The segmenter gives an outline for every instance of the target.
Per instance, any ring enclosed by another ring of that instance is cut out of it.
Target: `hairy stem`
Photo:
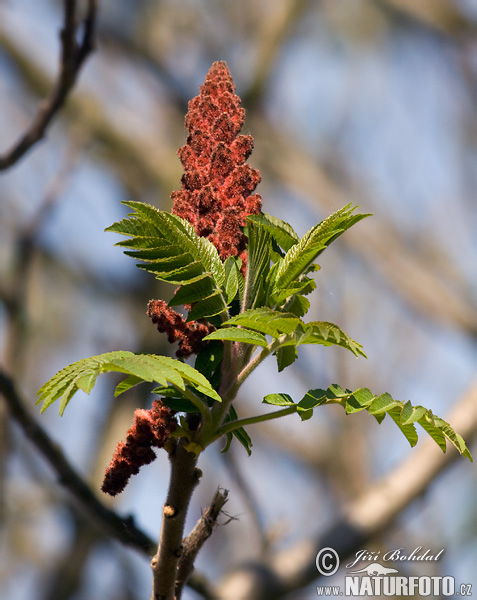
[[[276,340],[265,348],[243,366],[237,375],[224,372],[222,384],[224,389],[221,394],[223,400],[221,404],[216,404],[212,410],[213,416],[213,421],[216,431],[219,429],[227,415],[240,387],[245,380],[263,361],[270,354],[274,351],[277,345]],[[249,360],[250,354],[248,350],[243,357]],[[207,446],[213,441],[210,439],[205,440]],[[222,434],[214,436],[213,440],[218,439]]]
[[[177,569],[182,552],[182,539],[187,512],[193,491],[199,480],[200,470],[196,468],[197,457],[185,449],[186,440],[180,440],[170,454],[171,469],[170,484],[166,502],[163,508],[162,526],[157,553],[152,560],[151,565],[153,572],[153,585],[151,600],[179,600],[180,596],[175,597],[175,586],[177,574]]]
[[[275,351],[280,344],[278,340],[275,340],[265,348],[264,348],[252,359],[247,362],[240,371],[237,376],[233,378],[228,387],[224,392],[222,405],[217,410],[220,420],[216,421],[217,425],[220,425],[225,417],[231,404],[235,398],[238,391],[243,383],[247,378],[271,353]],[[250,354],[246,354],[247,358]]]
[[[195,405],[198,409],[205,424],[211,422],[211,417],[210,412],[207,405],[190,390],[185,386],[183,390],[178,386],[172,384],[174,388],[178,390],[181,393]]]
[[[225,424],[219,428],[213,441],[220,438],[220,437],[237,429],[245,426],[275,419],[295,413],[297,410],[297,405],[293,405],[279,410],[252,417],[236,420]]]

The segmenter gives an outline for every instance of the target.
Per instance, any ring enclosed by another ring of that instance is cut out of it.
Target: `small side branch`
[[[7,152],[0,156],[0,170],[5,170],[11,167],[23,157],[31,147],[44,137],[49,126],[55,116],[63,106],[78,77],[80,71],[87,57],[94,50],[94,43],[98,0],[88,0],[86,16],[82,24],[82,39],[78,42],[76,37],[78,28],[76,20],[77,4],[76,0],[64,0],[64,18],[61,33],[61,44],[60,67],[57,79],[49,97],[40,104],[36,115],[27,130],[13,146]]]
[[[194,567],[194,563],[198,553],[204,544],[211,535],[215,526],[217,525],[217,519],[225,504],[228,498],[228,490],[220,490],[219,488],[216,492],[209,506],[204,512],[194,528],[189,535],[182,541],[183,549],[181,557],[179,561],[176,582],[175,594],[176,598],[180,598],[182,593],[183,588],[193,571]]]

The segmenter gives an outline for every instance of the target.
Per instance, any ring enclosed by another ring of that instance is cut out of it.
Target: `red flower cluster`
[[[159,332],[167,334],[169,343],[179,342],[179,348],[176,353],[176,357],[182,357],[186,358],[192,354],[196,354],[205,347],[205,342],[202,341],[204,337],[216,329],[213,325],[202,323],[198,321],[194,321],[186,322],[183,316],[169,307],[165,301],[161,300],[150,300],[148,304],[147,313],[154,324],[156,324]]]
[[[126,442],[120,442],[117,446],[111,462],[106,471],[101,490],[113,496],[123,491],[130,477],[138,473],[141,466],[151,463],[156,457],[152,447],[161,448],[176,428],[177,424],[170,409],[158,400],[154,400],[151,410],[139,409],[135,410],[133,426],[127,432]]]
[[[261,197],[257,194],[251,195],[261,178],[259,171],[245,163],[253,148],[253,138],[249,135],[239,135],[244,121],[245,110],[240,107],[240,99],[235,93],[235,86],[225,62],[214,62],[198,95],[190,101],[185,123],[189,133],[186,144],[179,149],[178,153],[185,171],[182,180],[182,189],[172,193],[173,213],[189,221],[194,227],[198,235],[206,237],[216,246],[223,261],[228,256],[240,256],[246,262],[246,239],[241,229],[246,223],[246,217],[251,214],[258,214],[261,210]]]

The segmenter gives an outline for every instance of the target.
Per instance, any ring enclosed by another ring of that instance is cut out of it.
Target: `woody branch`
[[[77,22],[77,0],[64,0],[64,12],[63,25],[60,36],[61,42],[60,65],[57,79],[49,97],[42,101],[34,118],[28,128],[11,148],[0,156],[0,170],[6,170],[15,164],[40,140],[44,137],[53,119],[63,106],[76,82],[80,71],[85,61],[94,48],[97,10],[98,0],[88,0],[86,15],[82,23],[82,33],[80,41],[77,40],[77,33],[79,28]]]

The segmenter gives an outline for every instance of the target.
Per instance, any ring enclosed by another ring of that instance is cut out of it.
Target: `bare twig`
[[[252,528],[256,535],[261,550],[266,551],[269,540],[268,541],[264,527],[264,523],[259,504],[251,486],[241,469],[232,446],[227,453],[223,454],[224,464],[228,471],[230,476],[236,484],[247,510],[252,523]]]
[[[5,341],[3,349],[0,353],[0,360],[13,376],[22,372],[27,354],[25,350],[27,346],[25,338],[28,331],[28,287],[30,280],[30,275],[37,249],[36,238],[41,228],[60,197],[68,180],[72,173],[77,154],[75,147],[67,153],[64,164],[47,191],[42,203],[32,219],[25,227],[20,229],[16,238],[12,253],[11,282],[7,276],[0,284],[0,303],[3,302],[6,309],[7,316],[5,328]],[[9,445],[9,423],[6,417],[6,405],[0,404],[0,522],[4,517],[4,492],[6,475],[5,471]]]
[[[28,317],[26,308],[28,295],[28,286],[34,261],[38,250],[37,237],[52,211],[60,200],[73,173],[77,161],[80,148],[76,145],[70,146],[67,151],[62,165],[48,188],[38,209],[28,223],[18,231],[15,242],[11,271],[13,275],[10,286],[5,282],[0,283],[0,298],[5,304],[7,310],[8,318],[5,348],[3,352],[3,364],[13,378],[22,371],[25,355],[25,335],[28,329]]]
[[[82,24],[82,39],[78,42],[76,38],[77,31],[76,14],[77,5],[76,0],[64,0],[64,16],[63,27],[61,31],[61,46],[60,67],[58,77],[49,97],[40,104],[36,115],[27,130],[13,146],[4,154],[0,156],[0,170],[5,170],[12,166],[22,158],[32,146],[45,136],[48,127],[65,102],[78,77],[80,71],[87,57],[94,48],[94,42],[97,7],[97,0],[88,0],[88,7],[86,16]]]
[[[277,3],[276,10],[270,12],[263,21],[261,35],[257,37],[257,48],[254,54],[257,58],[251,83],[247,91],[243,96],[243,103],[249,106],[260,102],[269,76],[275,62],[287,39],[291,35],[306,9],[308,4],[306,0],[289,0],[285,3]]]
[[[107,508],[94,494],[87,484],[70,464],[59,447],[54,443],[46,432],[28,412],[10,377],[0,370],[0,390],[6,401],[11,415],[21,427],[25,433],[47,460],[59,476],[61,484],[70,491],[93,519],[109,534],[123,543],[150,555],[155,551],[155,543],[147,534],[135,526],[131,517],[123,518],[113,511]]]
[[[188,536],[183,541],[183,550],[179,562],[176,581],[176,598],[181,598],[182,590],[188,580],[194,569],[194,563],[198,553],[204,544],[211,535],[217,523],[217,519],[228,498],[228,490],[222,490],[218,489],[215,494],[209,506],[204,512],[194,528]]]
[[[464,35],[470,35],[475,33],[475,23],[470,19],[465,17],[464,11],[459,10],[458,5],[450,0],[421,0],[419,3],[412,0],[374,0],[376,5],[386,11],[391,15],[403,17],[428,28],[432,31],[452,37],[458,37]]]

